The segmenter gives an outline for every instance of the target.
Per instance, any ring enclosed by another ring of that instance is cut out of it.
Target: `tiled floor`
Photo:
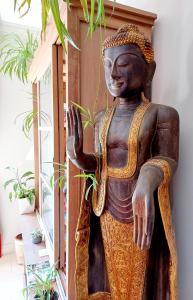
[[[22,290],[24,285],[24,275],[23,266],[17,264],[16,261],[15,254],[9,254],[0,258],[0,299],[3,300],[24,300],[24,298],[22,294]]]

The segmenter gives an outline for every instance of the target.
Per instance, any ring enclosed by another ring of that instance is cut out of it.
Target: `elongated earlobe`
[[[156,64],[154,60],[153,62],[148,65],[148,73],[146,82],[144,86],[144,94],[145,98],[149,99],[150,101],[151,97],[151,86],[153,77],[155,72],[156,66]]]

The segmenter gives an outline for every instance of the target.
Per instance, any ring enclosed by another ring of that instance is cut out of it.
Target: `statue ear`
[[[156,65],[155,61],[151,62],[153,63],[148,64],[148,72],[145,84],[144,85],[144,94],[146,98],[150,100],[151,98],[151,85],[154,74],[155,73]]]

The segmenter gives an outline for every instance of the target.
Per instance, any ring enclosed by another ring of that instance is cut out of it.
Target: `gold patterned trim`
[[[175,235],[172,226],[172,219],[170,202],[169,189],[169,183],[171,179],[171,169],[169,164],[166,160],[162,159],[150,159],[150,160],[146,162],[143,166],[147,165],[151,165],[159,167],[163,172],[164,176],[163,180],[158,189],[158,198],[161,215],[165,233],[168,245],[170,252],[170,279],[169,277],[170,283],[170,300],[176,300],[177,298],[177,263],[178,265],[176,246],[175,239]]]
[[[76,244],[75,251],[76,269],[75,273],[76,293],[76,300],[87,300],[89,299],[88,292],[88,261],[89,259],[88,254],[88,250],[90,234],[90,206],[88,201],[85,201],[84,197],[86,188],[86,182],[85,182],[83,190],[83,196],[81,202],[80,212],[77,224],[76,233]]]
[[[152,103],[142,102],[136,110],[133,116],[129,132],[128,139],[128,158],[126,166],[122,168],[111,168],[107,166],[107,142],[108,132],[114,113],[115,107],[113,107],[107,111],[104,120],[103,126],[100,137],[100,141],[102,148],[102,170],[100,178],[101,181],[99,185],[98,192],[96,191],[93,192],[93,198],[92,203],[94,212],[97,216],[101,215],[104,209],[106,192],[106,183],[107,177],[124,178],[129,178],[133,176],[136,170],[137,165],[138,153],[138,138],[139,132],[144,115],[151,105]]]
[[[142,102],[142,103],[137,109],[134,114],[131,124],[128,137],[128,158],[126,166],[122,168],[115,168],[107,167],[107,176],[117,178],[128,178],[133,176],[136,170],[137,165],[138,143],[138,138],[139,132],[143,118],[145,114],[145,113],[151,105],[151,103],[146,103]],[[103,150],[105,148],[106,148],[107,139],[109,126],[107,126],[101,138],[101,142]],[[104,160],[107,160],[107,157],[103,157]],[[106,151],[104,151],[104,155],[106,155]]]
[[[91,295],[89,295],[89,300],[111,300],[111,296],[110,293],[104,292],[98,292],[96,293],[95,293]]]

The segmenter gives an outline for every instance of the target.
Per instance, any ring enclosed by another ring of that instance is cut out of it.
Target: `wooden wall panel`
[[[67,232],[68,236],[67,245],[67,258],[68,256],[67,265],[67,290],[68,300],[75,300],[75,276],[74,278],[75,270],[75,234],[77,221],[79,213],[80,201],[81,194],[80,189],[80,179],[73,177],[78,174],[79,170],[67,159],[67,170],[68,174],[67,191]],[[66,101],[68,106],[71,105],[71,101],[75,102],[79,102],[80,96],[80,70],[79,55],[79,51],[74,48],[68,43],[66,62],[67,79],[66,86]],[[70,15],[67,19],[68,28],[75,43],[79,46],[79,20],[77,15],[76,10],[71,10]]]

